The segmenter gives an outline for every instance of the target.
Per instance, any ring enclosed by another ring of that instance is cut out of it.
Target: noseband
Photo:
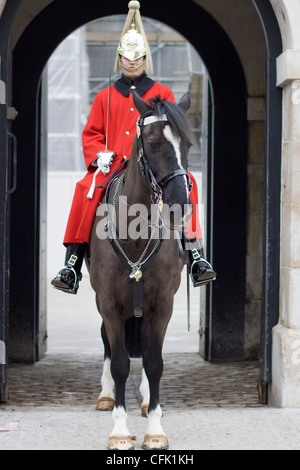
[[[151,199],[154,204],[158,204],[160,211],[162,210],[163,201],[162,200],[162,188],[167,185],[170,181],[179,176],[185,176],[187,179],[189,192],[191,192],[192,187],[192,183],[187,170],[181,169],[175,170],[164,176],[158,183],[155,177],[150,164],[145,153],[144,149],[144,145],[142,135],[142,131],[145,126],[151,124],[155,122],[169,122],[165,114],[164,114],[160,116],[150,115],[143,118],[141,116],[139,117],[136,125],[137,129],[137,137],[139,146],[138,157],[138,162],[140,166],[141,171],[145,178],[151,193]]]

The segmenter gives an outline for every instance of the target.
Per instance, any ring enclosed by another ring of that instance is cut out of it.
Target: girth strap
[[[144,294],[144,282],[147,278],[143,276],[142,277],[138,282],[134,279],[129,277],[127,281],[132,284],[133,302],[133,309],[134,317],[138,318],[143,316]]]

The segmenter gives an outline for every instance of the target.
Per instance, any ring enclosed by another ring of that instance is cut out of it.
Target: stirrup
[[[57,275],[51,282],[52,283],[53,287],[66,293],[68,293],[76,295],[79,287],[79,281],[81,281],[82,277],[81,273],[77,274],[77,273],[73,267],[69,265],[67,265],[59,271]],[[61,279],[62,277],[61,272],[66,269],[73,272],[74,276],[74,282],[72,287],[65,282]],[[54,283],[57,282],[57,284]]]
[[[213,268],[211,264],[205,259],[201,257],[198,258],[200,259],[195,259],[192,264],[191,267],[190,272],[190,276],[193,283],[194,288],[195,287],[207,284],[216,280],[216,273]],[[204,263],[208,270],[207,270],[200,276],[204,278],[198,281],[194,279],[193,270],[194,265],[200,263],[200,262]]]

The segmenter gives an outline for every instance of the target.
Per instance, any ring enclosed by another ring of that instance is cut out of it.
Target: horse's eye
[[[148,142],[149,150],[153,153],[158,152],[160,147],[158,146],[160,145],[155,142],[148,141],[150,142]]]

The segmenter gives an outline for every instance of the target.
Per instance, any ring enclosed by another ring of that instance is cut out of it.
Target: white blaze
[[[180,147],[181,140],[175,136],[174,136],[169,125],[166,125],[163,131],[165,137],[173,146],[178,165],[180,169],[184,169],[182,165]],[[187,199],[189,196],[189,194],[187,182],[186,178],[184,176],[184,180],[186,189]]]

